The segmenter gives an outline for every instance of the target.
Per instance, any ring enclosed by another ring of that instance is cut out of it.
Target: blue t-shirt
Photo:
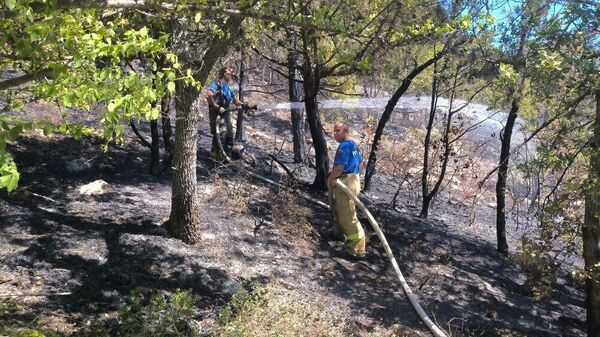
[[[360,167],[362,160],[359,149],[355,142],[351,140],[343,140],[339,145],[335,156],[334,165],[344,165],[344,169],[341,175],[352,173],[359,174]]]
[[[213,80],[209,85],[207,89],[213,92],[215,96],[214,97],[216,103],[221,105],[219,102],[219,97],[216,95],[222,95],[224,102],[224,107],[228,107],[233,99],[235,95],[229,85],[224,81]]]

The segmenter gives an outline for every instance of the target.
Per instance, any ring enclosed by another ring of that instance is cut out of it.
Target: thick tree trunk
[[[379,121],[378,124],[373,141],[366,168],[364,183],[364,190],[368,190],[371,185],[371,179],[375,172],[375,168],[377,159],[377,155],[376,155],[383,132],[384,129],[398,101],[410,86],[413,79],[424,70],[442,57],[446,53],[439,53],[431,59],[419,66],[413,69],[403,80],[399,88],[397,89],[389,100]]]
[[[197,111],[192,111],[192,105],[199,93],[197,89],[184,85],[180,82],[176,92],[176,124],[174,158],[173,164],[174,170],[173,180],[171,213],[168,228],[169,233],[174,237],[191,244],[201,241],[198,220],[198,204],[197,189],[196,166],[197,138],[199,115]]]
[[[520,102],[519,96],[514,96],[512,100],[511,109],[508,116],[504,130],[500,135],[501,141],[501,149],[498,173],[498,178],[496,186],[496,192],[497,208],[496,213],[497,247],[497,251],[504,255],[508,255],[508,246],[506,236],[506,200],[505,200],[507,180],[508,169],[510,153],[511,139],[514,125],[516,120]]]
[[[583,245],[583,253],[585,265],[585,269],[588,274],[586,281],[586,295],[587,323],[588,336],[593,337],[600,337],[600,190],[597,185],[600,177],[600,91],[596,91],[596,112],[593,141],[591,147],[590,172],[589,176],[590,180],[594,182],[592,187],[587,190],[586,197],[585,214],[584,225],[582,229]]]
[[[151,153],[150,170],[150,174],[155,176],[159,176],[161,172],[160,167],[160,148],[159,139],[158,120],[150,120],[151,142]]]
[[[174,172],[173,179],[171,211],[167,229],[172,236],[190,244],[199,242],[200,238],[198,219],[198,204],[196,172],[197,146],[197,135],[199,116],[199,111],[192,109],[192,104],[199,94],[199,90],[178,80],[177,84],[175,145],[173,161]],[[242,17],[230,17],[223,26],[229,28],[229,38],[215,38],[207,43],[208,47],[194,76],[199,83],[206,83],[211,70],[219,58],[226,54],[228,45],[231,41],[239,36]],[[186,34],[180,34],[176,42],[179,60],[187,67],[197,63],[196,49],[190,46]]]
[[[293,142],[294,163],[303,163],[305,159],[305,136],[304,129],[303,110],[292,106],[291,111],[292,130]],[[297,64],[297,54],[294,52],[288,52],[288,83],[289,101],[293,103],[300,101],[299,94],[300,89],[297,80],[299,76],[296,68]]]

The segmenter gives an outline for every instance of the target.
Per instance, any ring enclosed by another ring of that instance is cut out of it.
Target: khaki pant
[[[218,137],[221,137],[216,133],[217,127],[217,123],[219,112],[218,110],[211,107],[209,107],[209,119],[210,131],[213,137],[212,148],[213,153],[219,153],[218,144]],[[231,111],[225,111],[222,116],[225,122],[225,146],[232,145],[233,139],[233,126],[232,122]]]
[[[366,240],[363,228],[356,215],[355,204],[353,200],[340,188],[334,187],[333,194],[333,201],[334,205],[333,210],[334,226],[333,231],[344,235],[347,245],[348,253],[354,256],[364,256],[366,251]],[[360,180],[357,174],[350,174],[340,179],[345,185],[357,196],[360,191]]]

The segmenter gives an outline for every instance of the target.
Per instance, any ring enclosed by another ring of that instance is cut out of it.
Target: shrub
[[[548,247],[542,243],[523,236],[514,258],[524,270],[526,276],[526,280],[523,286],[525,292],[532,296],[534,301],[540,301],[550,296],[552,291],[552,288],[556,281],[559,264],[547,253]]]
[[[317,304],[289,291],[271,285],[250,292],[242,290],[235,294],[230,304],[221,310],[220,316],[223,326],[214,332],[214,336],[234,336],[238,337],[265,336],[345,336],[343,323],[325,312],[322,304]]]
[[[168,295],[164,293],[149,293],[143,289],[134,289],[126,299],[127,303],[119,312],[119,318],[120,322],[117,334],[119,336],[133,337],[140,336],[166,337],[187,336],[192,335],[187,322],[195,316],[195,302],[192,295],[189,292],[178,290],[172,295]]]

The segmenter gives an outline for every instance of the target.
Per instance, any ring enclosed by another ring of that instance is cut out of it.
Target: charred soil
[[[347,323],[347,335],[365,335],[376,327],[389,328],[398,323],[414,335],[426,332],[399,287],[377,238],[364,222],[369,237],[367,257],[361,261],[346,260],[341,244],[328,240],[329,216],[326,211],[284,190],[265,185],[235,168],[239,165],[284,184],[290,184],[288,177],[267,155],[274,154],[297,175],[293,187],[326,201],[325,193],[310,191],[312,169],[292,163],[292,153],[281,141],[289,137],[289,122],[284,119],[267,121],[258,117],[248,122],[246,158],[231,165],[215,163],[210,158],[210,138],[206,121],[201,124],[197,169],[203,241],[193,247],[169,237],[162,226],[169,216],[171,197],[171,176],[168,170],[158,177],[147,174],[149,153],[128,134],[124,145],[112,146],[108,153],[102,152],[100,139],[88,138],[79,141],[60,135],[45,137],[31,132],[9,148],[22,172],[19,190],[0,196],[0,325],[15,327],[35,326],[67,335],[79,335],[96,325],[110,326],[118,323],[116,313],[132,289],[143,288],[173,292],[177,289],[189,290],[197,300],[196,324],[204,334],[219,325],[218,313],[238,288],[276,283],[308,299],[325,303],[325,308]],[[374,189],[362,197],[380,223],[406,277],[426,310],[441,327],[454,335],[493,336],[576,336],[584,334],[584,292],[572,281],[561,275],[547,299],[536,302],[522,290],[525,278],[517,263],[495,254],[493,221],[490,213],[478,212],[480,225],[472,225],[467,205],[438,203],[430,221],[414,217],[419,210],[399,196],[401,207],[392,208],[388,205],[396,189],[388,176],[376,175]],[[109,184],[102,193],[88,196],[79,193],[80,186],[101,179]]]

